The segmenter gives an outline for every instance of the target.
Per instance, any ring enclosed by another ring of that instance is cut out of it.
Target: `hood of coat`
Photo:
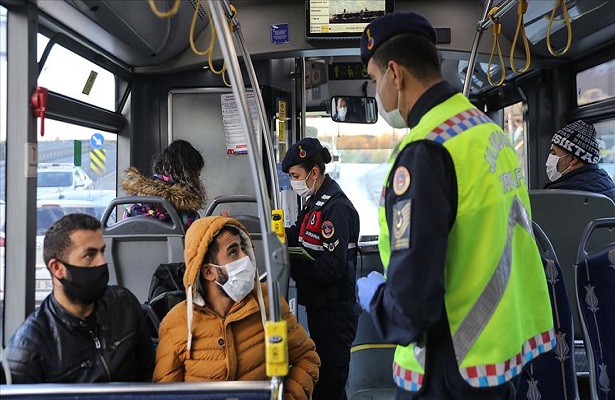
[[[256,266],[255,258],[252,240],[244,226],[235,219],[221,216],[209,216],[195,221],[187,232],[185,238],[185,243],[184,258],[186,265],[186,269],[183,280],[184,286],[187,292],[190,286],[198,288],[200,280],[198,279],[205,254],[206,254],[211,242],[216,235],[224,226],[229,225],[237,227],[243,239],[248,245],[245,251],[254,265]],[[197,299],[200,295],[196,289],[193,294],[196,305],[200,303]]]
[[[129,195],[152,196],[157,196],[162,197],[169,201],[178,212],[193,212],[198,210],[204,206],[205,200],[201,194],[194,192],[184,185],[177,183],[171,183],[164,180],[146,176],[134,167],[130,167],[126,172],[125,177],[121,184],[121,188]]]

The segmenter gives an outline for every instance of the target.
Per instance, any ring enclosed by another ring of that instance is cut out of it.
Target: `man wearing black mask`
[[[30,315],[9,340],[6,353],[12,375],[13,383],[80,383],[122,381],[150,381],[154,365],[154,351],[152,342],[147,330],[145,317],[135,296],[129,290],[115,286],[107,286],[109,274],[104,254],[105,246],[100,222],[91,216],[83,214],[69,214],[52,224],[45,235],[43,252],[44,260],[53,280],[53,292],[44,300],[39,309]]]

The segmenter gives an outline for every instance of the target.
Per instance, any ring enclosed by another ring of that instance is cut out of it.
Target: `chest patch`
[[[392,216],[393,220],[392,226],[393,230],[393,234],[391,238],[391,251],[410,249],[411,215],[411,200],[405,200],[394,204]]]
[[[322,230],[322,236],[327,239],[331,238],[333,236],[334,232],[334,225],[329,221],[324,221],[321,228]]]
[[[407,168],[403,166],[399,166],[396,170],[394,174],[393,181],[393,187],[394,193],[398,196],[403,195],[408,189],[410,185],[410,174]]]

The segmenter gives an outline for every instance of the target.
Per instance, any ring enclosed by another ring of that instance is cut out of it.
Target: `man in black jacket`
[[[39,309],[30,315],[9,340],[6,352],[14,383],[81,383],[119,381],[151,381],[154,364],[154,349],[146,324],[145,316],[135,296],[129,290],[115,286],[107,286],[109,274],[104,254],[105,246],[100,222],[91,216],[83,214],[69,214],[52,224],[45,235],[43,257],[53,279],[53,291],[43,302]]]
[[[606,172],[597,165],[600,155],[595,127],[580,120],[568,125],[560,130],[553,136],[550,152],[546,164],[546,171],[550,181],[546,184],[545,189],[562,189],[586,191],[605,195],[615,201],[615,184]]]

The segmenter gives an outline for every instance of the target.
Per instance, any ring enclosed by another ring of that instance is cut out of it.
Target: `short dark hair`
[[[233,236],[238,236],[240,239],[240,244],[243,251],[245,252],[248,244],[246,242],[238,227],[231,225],[226,225],[221,229],[220,229],[212,239],[203,260],[203,264],[218,264],[218,260],[219,244],[217,240],[220,235],[225,232],[229,232]]]
[[[72,213],[64,216],[52,224],[48,229],[44,237],[43,254],[45,265],[48,266],[49,261],[53,258],[61,260],[65,260],[69,249],[72,244],[70,236],[74,231],[81,230],[97,231],[101,229],[101,225],[100,221],[90,215],[79,213]]]
[[[436,46],[430,40],[424,36],[413,33],[407,33],[405,34],[397,35],[386,41],[376,50],[371,58],[381,70],[385,70],[389,61],[394,61],[406,67],[414,76],[418,81],[425,81],[436,78],[441,78],[441,73],[440,60]]]

